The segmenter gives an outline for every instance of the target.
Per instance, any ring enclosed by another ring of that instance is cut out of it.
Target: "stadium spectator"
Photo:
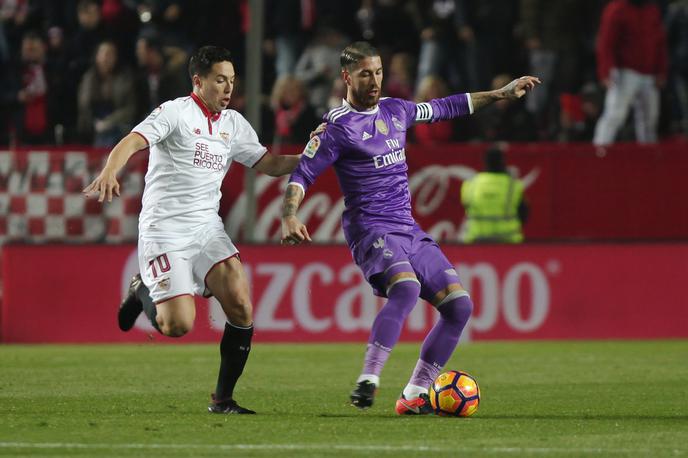
[[[474,122],[475,130],[474,137],[479,140],[492,142],[501,141],[534,141],[537,137],[536,124],[534,118],[526,109],[523,100],[516,101],[500,100],[486,108],[472,117]],[[491,89],[496,90],[511,81],[511,75],[501,74],[492,79]]]
[[[327,104],[333,81],[338,78],[340,69],[339,62],[339,54],[345,40],[344,36],[336,29],[322,24],[317,30],[315,38],[306,48],[297,62],[294,75],[304,83],[309,96],[309,102],[318,115],[324,114],[327,110]]]
[[[600,89],[596,84],[591,82],[583,86],[578,94],[560,94],[560,118],[559,141],[565,142],[576,141],[581,141],[590,142],[593,138],[595,126],[598,120],[602,110],[602,95]]]
[[[165,55],[162,45],[158,39],[144,35],[137,40],[136,51],[138,66],[136,77],[137,95],[139,106],[136,119],[141,119],[164,101],[187,95],[189,91],[189,83],[183,63],[188,60],[188,56],[182,49],[174,47],[168,47],[169,57]]]
[[[50,133],[51,126],[48,114],[48,85],[45,64],[46,45],[44,40],[37,32],[29,31],[22,37],[20,63],[10,66],[14,70],[10,75],[9,80],[10,84],[6,88],[5,104],[13,113],[13,120],[11,129],[14,133],[16,142],[20,144],[46,144],[51,140]]]
[[[266,15],[266,38],[264,47],[275,60],[275,71],[277,78],[287,75],[294,75],[296,64],[316,24],[316,9],[315,0],[266,0],[264,9],[270,13]]]
[[[454,0],[422,0],[417,3],[413,16],[416,26],[416,30],[420,30],[420,47],[416,80],[416,87],[428,75],[439,75],[449,82],[451,87],[465,86],[469,78],[461,72],[458,50],[460,45],[459,40],[469,38],[461,22],[462,16],[459,10],[460,5]]]
[[[55,142],[60,145],[72,139],[66,137],[65,125],[73,121],[68,118],[65,107],[73,103],[68,97],[70,85],[68,67],[69,66],[65,39],[62,28],[55,26],[48,28],[48,34],[46,58],[46,74],[48,82],[48,91],[50,95],[48,99],[48,117],[53,125],[54,137]]]
[[[299,80],[292,76],[288,75],[278,79],[273,87],[270,104],[274,114],[274,135],[273,144],[300,144],[305,142],[314,126],[318,125],[318,119],[308,102],[303,85]]]
[[[419,35],[414,32],[416,26],[413,17],[416,13],[415,0],[363,0],[356,14],[356,18],[361,36],[375,46],[379,51],[384,62],[390,56],[396,53],[408,53],[417,54],[419,46]],[[405,33],[398,33],[401,29]]]
[[[670,54],[671,88],[674,95],[675,125],[674,130],[688,136],[688,0],[678,0],[670,4],[667,14],[666,21],[668,44]]]
[[[377,295],[389,298],[373,323],[362,372],[351,395],[352,406],[366,408],[372,405],[382,369],[399,337],[404,320],[420,296],[434,305],[440,313],[439,320],[426,337],[414,370],[396,405],[397,414],[427,414],[433,411],[428,398],[428,388],[454,351],[473,306],[454,269],[432,238],[419,227],[412,216],[405,154],[406,130],[416,122],[432,122],[467,115],[497,100],[520,98],[537,84],[537,78],[522,77],[495,91],[455,95],[418,104],[394,98],[381,98],[383,71],[379,52],[367,42],[355,42],[341,52],[342,76],[347,86],[347,97],[342,106],[330,111],[325,132],[313,137],[306,147],[301,160],[291,176],[284,198],[282,224],[282,242],[292,245],[311,240],[307,229],[296,215],[308,187],[332,164],[335,168],[344,197],[345,210],[342,216],[342,226],[353,257]]]
[[[337,79],[333,81],[330,93],[328,100],[328,111],[334,108],[341,106],[343,100],[346,96],[346,86],[341,78],[337,78]]]
[[[113,41],[104,41],[97,48],[94,65],[86,72],[79,85],[78,108],[78,131],[84,141],[90,141],[96,147],[111,147],[132,127],[136,113],[136,98],[131,95],[135,93],[134,78],[129,69],[118,65],[118,49]]]
[[[414,60],[409,53],[399,52],[392,54],[389,63],[389,71],[386,76],[385,87],[385,92],[391,97],[408,99],[413,98],[414,92],[414,85],[413,72]]]
[[[80,0],[77,4],[77,29],[71,33],[66,40],[66,48],[67,76],[64,88],[64,99],[67,103],[62,108],[64,123],[65,140],[79,142],[83,141],[80,137],[77,126],[78,110],[78,87],[84,75],[91,65],[98,45],[106,39],[106,32],[101,20],[100,4],[95,0]]]
[[[528,206],[525,200],[523,183],[517,178],[511,175],[507,169],[502,149],[498,147],[491,147],[484,153],[484,171],[478,173],[470,179],[463,182],[461,188],[461,202],[465,209],[466,215],[466,226],[464,234],[464,242],[469,243],[481,242],[514,243],[519,243],[523,241],[522,225],[528,218]]]
[[[190,23],[187,19],[189,12],[186,7],[187,2],[179,0],[133,0],[140,23],[145,25],[150,28],[155,29],[160,36],[160,41],[166,45],[179,47],[183,49],[190,45],[188,27]]]
[[[560,0],[556,1],[538,0],[521,0],[520,16],[521,22],[519,27],[528,53],[529,72],[539,76],[544,83],[540,89],[526,100],[526,108],[534,116],[537,123],[538,134],[541,139],[555,139],[558,118],[557,111],[558,94],[562,92],[576,93],[581,85],[583,72],[580,66],[583,52],[581,33],[581,25],[589,20],[584,3],[579,0]]]
[[[259,143],[256,133],[241,115],[227,108],[233,87],[234,69],[229,52],[223,48],[208,46],[198,50],[190,59],[189,70],[193,85],[191,96],[166,102],[125,136],[111,152],[103,172],[83,191],[87,194],[97,193],[100,202],[112,200],[113,194],[119,195],[118,172],[135,152],[149,147],[150,157],[139,222],[139,267],[141,274],[132,279],[128,295],[120,307],[118,322],[121,330],[129,331],[143,310],[158,331],[170,337],[181,337],[192,328],[195,317],[194,295],[216,296],[228,319],[220,346],[221,360],[217,387],[208,410],[213,413],[251,414],[256,412],[239,406],[233,398],[234,387],[243,370],[249,354],[253,332],[253,321],[248,282],[235,246],[224,231],[224,226],[217,212],[220,198],[220,185],[233,160],[272,176],[279,176],[292,172],[300,156],[275,156]]]
[[[259,141],[264,144],[268,144],[273,141],[274,133],[274,114],[270,106],[270,101],[268,97],[260,97],[259,103],[260,111],[260,130],[254,127],[259,137]],[[236,74],[234,82],[234,87],[228,108],[237,111],[243,115],[246,111],[246,106],[247,102],[242,78]]]
[[[597,45],[597,68],[599,80],[607,90],[604,105],[604,110],[597,124],[593,141],[595,145],[601,146],[613,143],[632,106],[634,113],[636,140],[642,143],[652,143],[657,141],[657,125],[659,114],[659,89],[666,83],[668,67],[665,30],[661,20],[660,9],[649,0],[613,0],[604,9],[599,29]]]
[[[452,119],[434,123],[420,123],[413,126],[413,132],[416,143],[423,145],[431,145],[441,143],[447,143],[453,139],[454,131],[454,124]],[[428,102],[434,99],[444,98],[450,94],[445,81],[441,77],[431,75],[424,78],[420,83],[415,100],[417,103]]]
[[[516,58],[519,54],[514,49],[514,30],[518,16],[519,3],[512,0],[482,0],[478,2],[463,0],[458,0],[461,28],[460,35],[464,39],[463,44],[466,54],[465,65],[472,68],[470,74],[475,78],[477,87],[483,87],[488,86],[495,75],[502,73],[512,73],[516,64]]]

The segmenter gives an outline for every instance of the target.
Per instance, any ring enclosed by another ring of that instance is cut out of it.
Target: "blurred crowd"
[[[379,48],[385,66],[384,95],[422,101],[456,92],[470,92],[502,87],[514,77],[530,73],[544,82],[530,97],[517,103],[497,103],[467,119],[415,127],[411,140],[420,143],[463,141],[593,141],[600,143],[624,140],[654,141],[658,139],[688,135],[688,0],[346,0],[265,0],[265,12],[261,141],[274,144],[303,142],[324,113],[340,104],[346,90],[340,78],[339,53],[347,43],[364,38]],[[242,112],[246,104],[241,77],[245,70],[245,42],[249,24],[249,0],[0,0],[0,145],[81,144],[110,147],[161,102],[188,94],[191,90],[187,67],[188,56],[199,46],[211,44],[227,47],[234,54],[238,77],[231,107]]]

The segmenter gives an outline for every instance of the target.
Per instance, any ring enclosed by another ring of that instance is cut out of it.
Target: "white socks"
[[[423,387],[416,385],[408,384],[403,391],[403,395],[405,399],[409,400],[417,398],[422,394],[428,394],[428,387]]]
[[[359,383],[363,381],[367,381],[373,384],[377,387],[379,387],[380,381],[380,380],[379,376],[372,374],[361,374],[358,378],[356,382],[357,383]]]

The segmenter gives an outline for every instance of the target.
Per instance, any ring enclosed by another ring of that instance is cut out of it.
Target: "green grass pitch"
[[[383,373],[376,404],[365,412],[349,406],[347,398],[362,364],[364,344],[278,345],[256,343],[235,397],[243,404],[258,411],[256,416],[225,416],[206,413],[206,405],[214,384],[219,357],[217,345],[196,345],[0,346],[0,456],[97,456],[101,457],[158,456],[174,457],[227,456],[634,456],[688,456],[688,341],[525,342],[472,343],[460,346],[446,368],[464,370],[478,378],[483,398],[477,414],[471,418],[397,417],[393,405],[417,358],[419,344],[403,344],[396,347]]]

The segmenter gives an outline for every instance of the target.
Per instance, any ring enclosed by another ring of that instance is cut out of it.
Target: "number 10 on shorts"
[[[152,271],[153,279],[157,278],[159,274],[156,268],[156,263],[160,271],[160,273],[164,273],[170,271],[170,264],[168,258],[166,254],[162,254],[149,262],[149,265]]]

